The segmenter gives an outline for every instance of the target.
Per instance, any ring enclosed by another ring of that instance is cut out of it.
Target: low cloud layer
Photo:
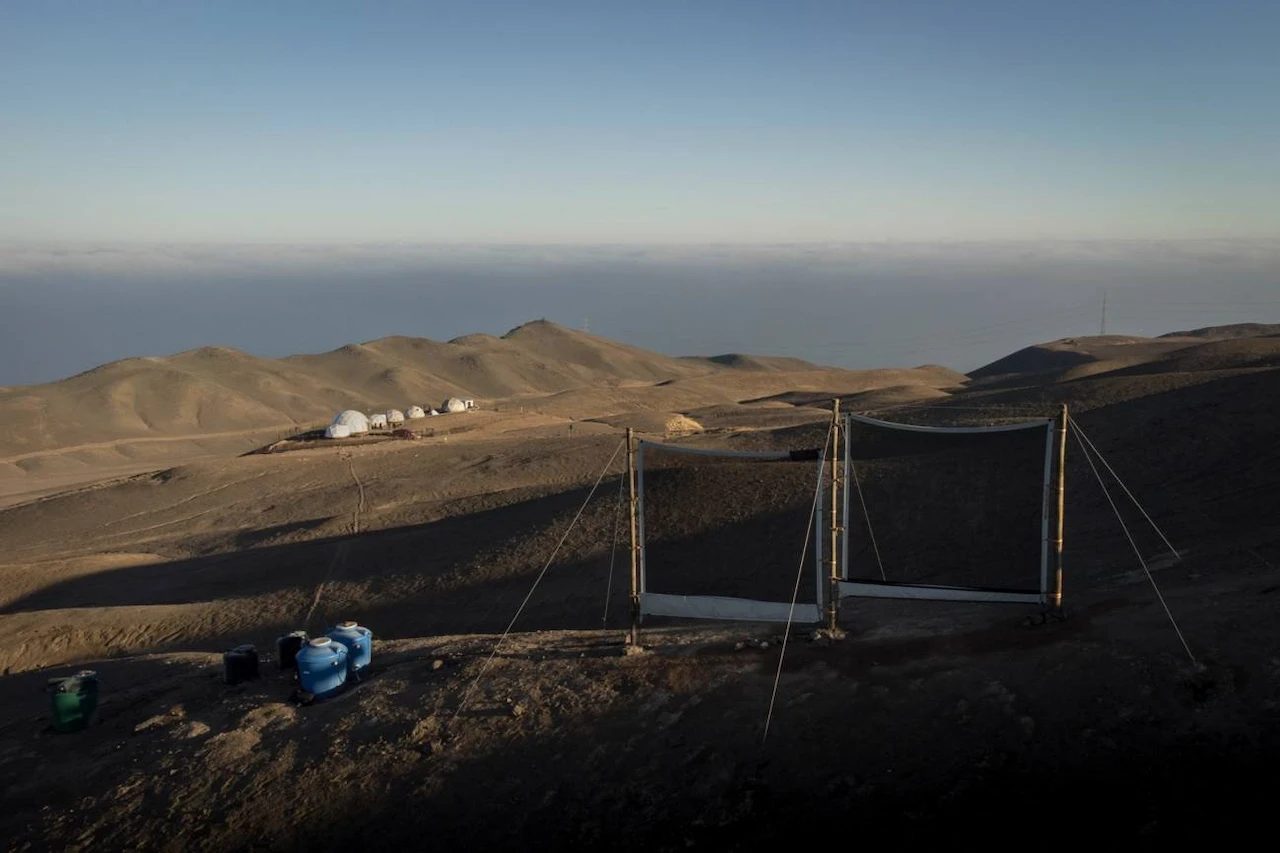
[[[1171,242],[910,243],[680,246],[308,245],[0,245],[0,385],[26,384],[56,379],[110,360],[137,355],[160,355],[208,344],[233,346],[264,357],[316,351],[396,333],[445,339],[473,332],[500,332],[539,317],[673,355],[736,351],[791,355],[855,368],[939,362],[964,371],[1031,342],[1099,331],[1102,291],[1109,292],[1109,333],[1150,334],[1215,323],[1280,320],[1280,241],[1203,240]]]

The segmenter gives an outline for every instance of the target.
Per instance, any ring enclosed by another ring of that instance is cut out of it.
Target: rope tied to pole
[[[787,621],[765,722],[761,741],[762,747],[767,740],[773,714],[795,608],[798,597],[798,592],[803,576],[809,541],[812,533],[814,520],[818,512],[818,504],[822,489],[822,481],[827,453],[831,443],[831,432],[828,432],[818,466],[818,475],[813,502],[805,535]]]
[[[626,442],[624,441],[617,446],[568,526],[560,538],[548,559],[536,577],[530,589],[482,666],[480,671],[469,686],[453,716],[456,718],[464,709],[473,691],[491,664],[542,580],[550,568],[556,556],[593,497],[619,452]]]
[[[857,472],[856,463],[850,460],[849,467],[858,495],[871,544],[873,548],[879,570],[883,580],[887,582],[887,578],[870,519],[868,509]]]
[[[1159,602],[1192,664],[1197,664],[1196,659],[1173,615],[1134,539],[1091,456],[1081,432],[1076,426],[1074,433],[1083,453],[1100,486],[1154,591]],[[1074,427],[1074,421],[1069,423]]]
[[[620,477],[613,537],[611,546],[608,576],[602,621],[602,629],[607,629],[607,620],[613,582],[616,549],[619,533],[626,481],[626,477]]]
[[[1181,560],[1181,555],[1163,532],[1128,488],[1113,468],[1102,455],[1095,445],[1073,419],[1071,425],[1075,430],[1078,438],[1083,440],[1120,486],[1121,488],[1175,557]]]

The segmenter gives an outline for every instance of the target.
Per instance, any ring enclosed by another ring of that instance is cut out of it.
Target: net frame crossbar
[[[957,427],[945,427],[896,423],[853,413],[845,413],[843,461],[845,489],[842,504],[841,578],[838,587],[841,598],[852,597],[1002,603],[1017,603],[1047,605],[1049,598],[1050,527],[1052,503],[1051,492],[1055,421],[1051,419],[1037,419],[1002,425]],[[1045,448],[1043,472],[1039,589],[1033,590],[866,580],[851,580],[849,572],[849,532],[851,528],[849,491],[848,486],[852,460],[850,423],[858,423],[898,431],[949,435],[998,433],[1038,429],[1045,429]]]
[[[637,444],[635,459],[637,479],[637,509],[640,615],[735,621],[783,622],[814,623],[821,621],[824,602],[824,584],[820,530],[816,524],[814,533],[818,546],[815,556],[816,603],[792,603],[788,601],[777,602],[728,596],[684,595],[652,592],[648,590],[646,549],[644,456],[646,448],[679,454],[770,461],[791,461],[794,457],[790,451],[733,451],[691,447],[639,440]],[[819,458],[819,473],[827,458],[825,450]],[[819,512],[822,500],[820,496],[815,512]],[[827,493],[823,484],[820,488],[821,496]]]

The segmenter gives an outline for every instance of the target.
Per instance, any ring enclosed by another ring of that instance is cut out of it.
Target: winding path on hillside
[[[29,459],[70,453],[85,450],[108,449],[127,444],[150,443],[161,443],[237,437],[268,433],[279,430],[296,428],[298,424],[267,425],[243,430],[150,437],[145,436],[121,438],[103,442],[70,445],[27,452],[6,457],[0,457],[0,463],[16,463]]]
[[[341,567],[349,539],[345,539],[338,544],[326,569],[325,576],[316,587],[311,604],[303,620],[304,629],[310,631],[312,618],[322,599],[325,588],[333,579],[336,571]],[[361,516],[366,506],[364,487],[355,470],[353,457],[348,454],[347,459],[350,475],[357,488],[357,501],[353,514],[351,530],[352,537],[360,533]]]

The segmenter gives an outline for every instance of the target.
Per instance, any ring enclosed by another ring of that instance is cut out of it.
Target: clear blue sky
[[[932,2],[423,2],[36,2],[6,3],[0,13],[0,239],[64,241],[206,241],[727,242],[1093,238],[1266,237],[1280,235],[1280,3],[987,0]]]

